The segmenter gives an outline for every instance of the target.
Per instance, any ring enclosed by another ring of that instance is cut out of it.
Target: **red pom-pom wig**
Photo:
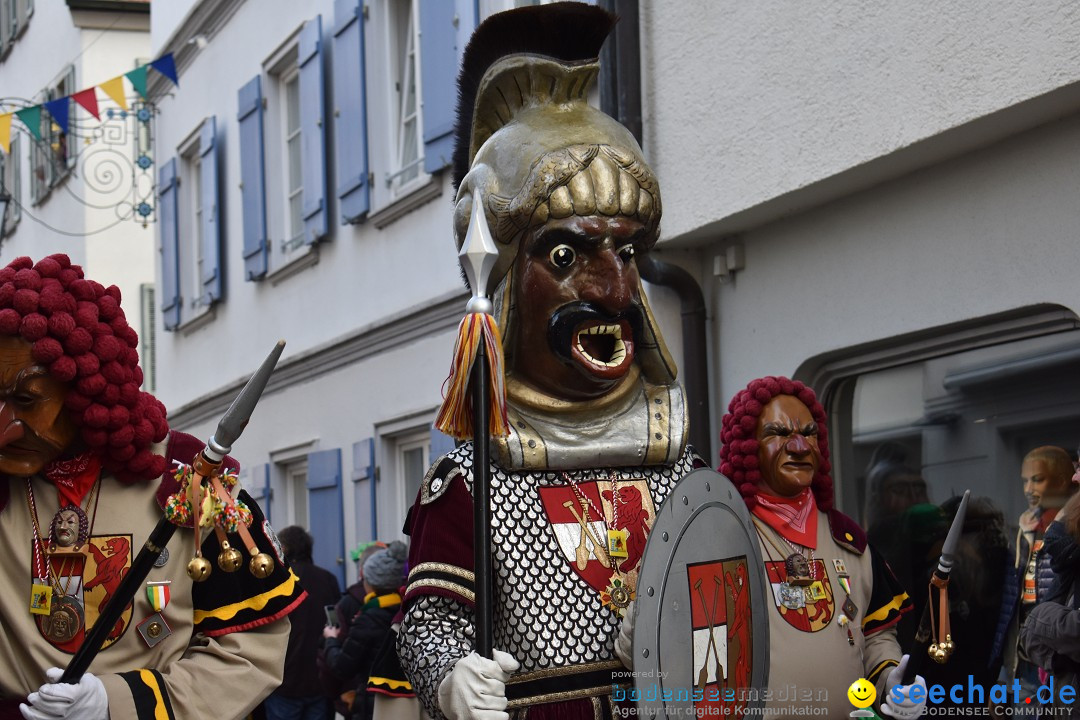
[[[162,441],[168,433],[165,406],[153,396],[139,389],[144,377],[138,365],[138,335],[127,322],[120,306],[120,290],[85,279],[81,266],[72,265],[67,255],[55,254],[35,263],[28,257],[17,258],[0,271],[0,334],[19,336],[31,343],[33,359],[47,367],[51,375],[70,387],[65,405],[81,432],[85,445],[99,456],[103,467],[123,482],[131,483],[159,478],[166,468],[166,459],[151,452],[151,443]]]
[[[748,507],[753,508],[756,504],[761,481],[758,454],[760,444],[756,437],[757,422],[764,408],[772,399],[781,394],[794,396],[807,406],[818,426],[819,466],[810,486],[819,509],[827,512],[833,508],[833,483],[831,478],[826,414],[812,389],[800,382],[783,377],[770,376],[752,381],[746,388],[735,395],[722,419],[720,461],[720,472],[729,478],[740,491]]]

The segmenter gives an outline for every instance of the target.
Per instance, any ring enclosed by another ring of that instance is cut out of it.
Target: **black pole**
[[[476,632],[476,652],[486,658],[493,658],[493,638],[492,567],[490,549],[490,504],[488,447],[489,443],[489,400],[487,396],[489,369],[485,351],[482,345],[474,364],[472,378],[474,443],[473,448],[473,472],[474,515],[473,522]]]
[[[902,685],[909,685],[913,683],[917,675],[924,675],[923,671],[927,664],[929,647],[932,634],[931,605],[940,601],[940,596],[936,593],[947,592],[948,575],[943,577],[935,569],[934,576],[945,581],[945,586],[940,588],[931,584],[926,606],[924,608],[909,657],[908,663],[901,681]],[[938,640],[944,641],[945,637]]]
[[[176,525],[163,517],[154,529],[118,586],[112,598],[103,610],[65,670],[60,681],[71,684],[78,683],[102,647],[109,634],[135,595],[175,531]]]

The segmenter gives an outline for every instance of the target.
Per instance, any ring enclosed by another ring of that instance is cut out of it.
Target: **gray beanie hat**
[[[363,564],[363,579],[377,590],[391,591],[396,590],[404,583],[404,572],[407,556],[406,546],[401,541],[394,541],[389,544],[387,548],[371,555]]]

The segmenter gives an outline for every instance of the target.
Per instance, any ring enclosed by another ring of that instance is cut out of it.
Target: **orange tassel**
[[[470,385],[472,370],[481,342],[487,357],[489,369],[489,435],[493,437],[505,437],[509,435],[504,372],[504,361],[500,332],[493,316],[485,313],[467,313],[460,323],[450,373],[444,386],[444,399],[435,422],[436,429],[456,439],[474,439],[473,416],[473,401]]]

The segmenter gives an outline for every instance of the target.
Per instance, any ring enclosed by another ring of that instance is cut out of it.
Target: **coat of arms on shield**
[[[77,551],[46,554],[53,589],[47,611],[34,614],[40,632],[52,645],[65,652],[73,654],[81,645],[86,634],[94,625],[102,610],[112,597],[132,562],[131,535],[94,535]],[[133,607],[129,604],[101,647],[107,648],[121,638],[130,623]],[[32,548],[32,567],[45,567],[35,542]]]
[[[760,693],[769,685],[769,587],[756,532],[741,496],[728,479],[711,470],[698,469],[681,479],[658,511],[639,570],[634,639],[634,686],[626,697],[637,704],[637,712],[651,716],[716,716],[739,717],[758,712],[765,706]]]
[[[558,543],[562,555],[574,572],[599,594],[606,605],[619,613],[634,598],[640,561],[656,514],[647,483],[644,479],[627,479],[614,482],[592,480],[564,485],[538,488],[544,509]]]
[[[690,593],[690,617],[695,691],[695,709],[716,707],[716,711],[704,710],[706,714],[737,715],[735,708],[745,708],[745,700],[735,689],[749,687],[750,671],[753,655],[752,639],[753,634],[746,556],[728,559],[688,564],[686,570]]]

